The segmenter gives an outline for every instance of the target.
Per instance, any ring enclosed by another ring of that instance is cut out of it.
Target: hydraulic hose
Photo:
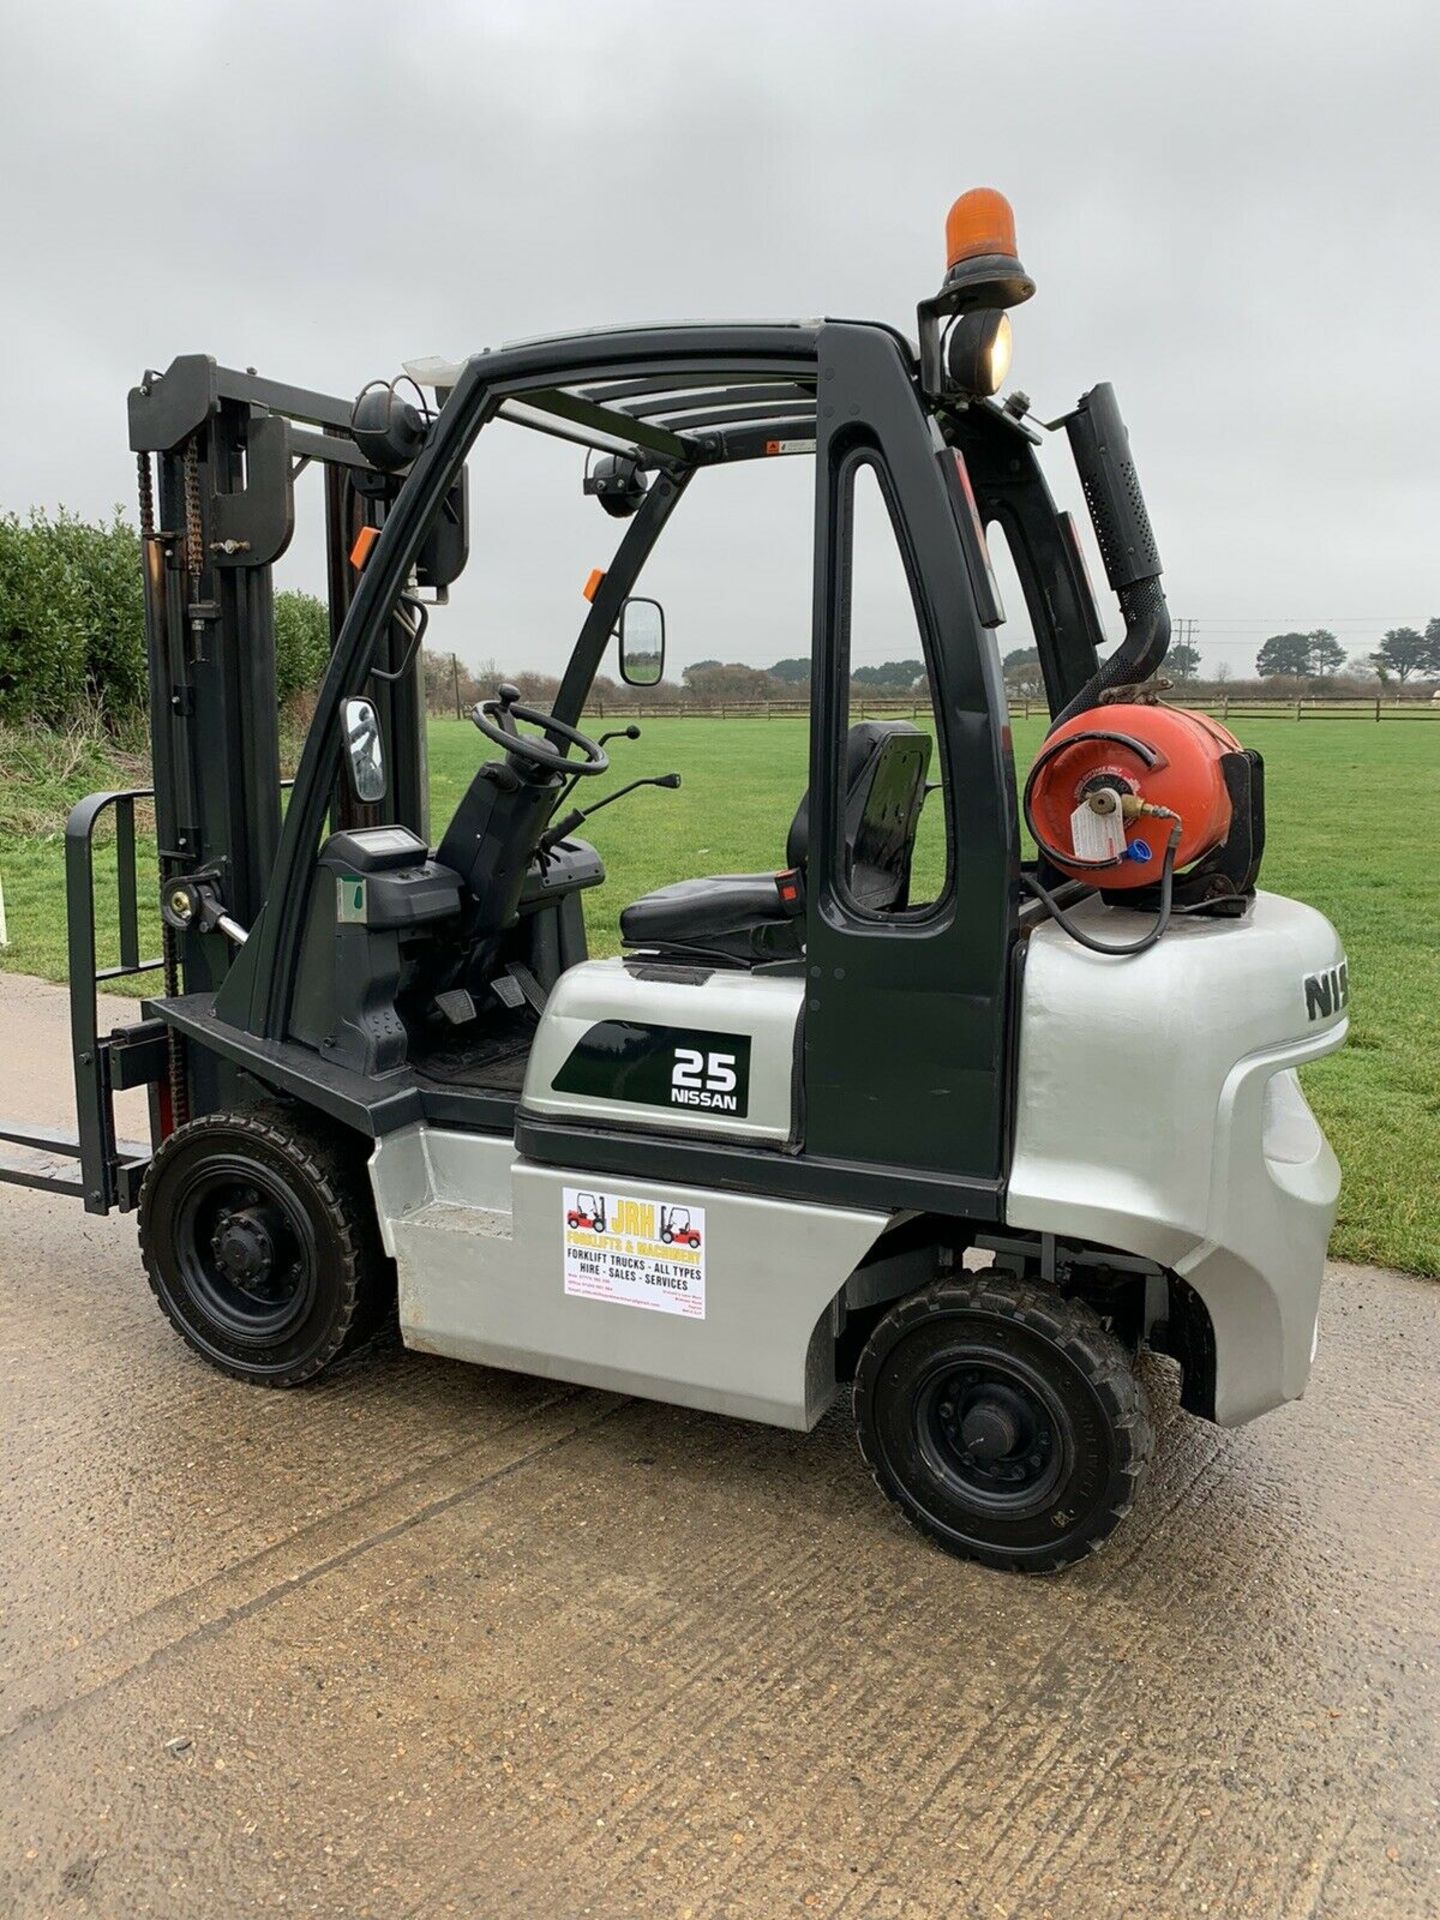
[[[1146,951],[1157,942],[1167,929],[1171,917],[1175,858],[1182,831],[1182,821],[1172,815],[1172,823],[1163,856],[1160,883],[1160,899],[1154,925],[1136,941],[1117,944],[1102,942],[1079,926],[1034,875],[1026,873],[1021,876],[1024,885],[1062,929],[1079,944],[1091,951],[1107,957],[1131,957]]]

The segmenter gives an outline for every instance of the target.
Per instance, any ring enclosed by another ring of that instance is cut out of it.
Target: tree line
[[[86,716],[123,732],[143,719],[147,696],[140,538],[118,511],[109,521],[87,522],[62,510],[53,516],[0,514],[0,722],[64,725]],[[1336,636],[1326,630],[1271,635],[1259,648],[1255,671],[1262,690],[1292,697],[1315,686],[1362,692],[1440,677],[1439,616],[1422,628],[1403,626],[1387,631],[1373,652],[1349,658]],[[600,703],[698,706],[803,700],[809,695],[810,657],[792,655],[765,667],[711,658],[690,663],[676,680],[638,691],[601,676],[593,692]],[[329,615],[322,600],[293,589],[275,595],[277,693],[282,708],[317,687],[330,654]],[[547,705],[559,687],[557,677],[534,673],[508,674],[491,661],[469,670],[451,654],[425,653],[426,702],[435,713],[466,712],[505,678],[514,678],[528,700]],[[852,696],[920,700],[928,693],[924,660],[910,657],[853,669]],[[1199,651],[1179,643],[1169,651],[1163,672],[1173,681],[1200,690],[1243,687],[1223,667],[1203,681]],[[1006,687],[1015,699],[1043,701],[1044,689],[1036,648],[1014,649],[1002,658]]]
[[[1423,631],[1406,626],[1387,631],[1374,651],[1349,656],[1335,634],[1326,629],[1272,635],[1259,646],[1253,680],[1237,679],[1226,661],[1205,675],[1199,649],[1183,641],[1169,646],[1160,676],[1182,689],[1201,694],[1228,692],[1291,699],[1316,692],[1366,694],[1440,676],[1440,618],[1434,618]],[[1005,653],[1002,664],[1008,692],[1016,699],[1042,701],[1045,691],[1038,650],[1034,646]]]
[[[1270,636],[1260,647],[1255,664],[1258,678],[1281,677],[1332,680],[1345,669],[1353,679],[1377,678],[1382,684],[1395,683],[1403,687],[1413,676],[1423,679],[1440,676],[1440,617],[1434,617],[1423,630],[1404,625],[1387,631],[1374,651],[1347,659],[1345,649],[1333,633],[1322,628],[1308,633],[1292,632]]]
[[[605,676],[596,677],[591,698],[598,704],[704,707],[770,702],[802,703],[809,699],[810,663],[808,656],[782,660],[767,668],[715,659],[702,659],[684,668],[679,681],[666,680],[637,689]],[[506,680],[518,686],[526,702],[548,707],[560,687],[558,676],[507,670],[491,659],[469,669],[456,655],[426,651],[424,666],[427,705],[433,714],[466,714],[477,701],[492,697],[497,684]],[[856,668],[850,679],[855,698],[920,700],[927,696],[928,685],[923,660],[913,659]]]

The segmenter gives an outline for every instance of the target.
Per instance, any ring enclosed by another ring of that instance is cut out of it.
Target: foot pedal
[[[450,1025],[459,1027],[475,1019],[476,1009],[472,996],[466,989],[456,988],[436,994],[434,1005]]]
[[[507,967],[506,972],[511,982],[518,987],[523,998],[537,1015],[543,1015],[548,996],[529,968],[522,963],[512,962]]]
[[[507,1010],[518,1010],[525,1002],[525,993],[520,983],[506,974],[494,978],[490,983],[495,996]]]

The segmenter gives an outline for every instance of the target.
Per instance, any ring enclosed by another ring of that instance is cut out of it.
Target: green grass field
[[[1263,884],[1311,902],[1337,924],[1349,953],[1353,995],[1350,1045],[1305,1073],[1307,1092],[1343,1163],[1345,1182],[1334,1252],[1440,1276],[1440,892],[1431,837],[1440,813],[1440,726],[1424,719],[1380,723],[1336,719],[1304,723],[1266,718],[1243,726],[1244,738],[1266,756],[1268,834]],[[585,784],[601,790],[640,774],[679,770],[685,781],[681,791],[641,790],[598,817],[591,832],[607,863],[608,885],[585,896],[592,946],[600,954],[617,950],[616,916],[626,901],[670,879],[780,865],[789,819],[806,780],[806,727],[800,720],[646,720],[641,741],[613,743],[613,778]],[[0,809],[0,861],[12,939],[0,965],[60,981],[66,972],[61,837],[34,831],[59,797],[76,795],[104,779],[91,759],[41,779],[13,765],[13,744]],[[436,838],[479,760],[482,744],[469,723],[436,721],[429,735]],[[943,861],[936,813],[921,838],[916,882],[933,885]],[[1040,742],[1039,720],[1016,725],[1016,754],[1023,767]],[[23,1090],[9,1089],[0,1105],[23,1107]],[[98,869],[113,873],[113,853],[102,848]]]

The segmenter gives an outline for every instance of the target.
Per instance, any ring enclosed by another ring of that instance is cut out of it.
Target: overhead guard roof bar
[[[713,385],[682,395],[673,391],[660,398],[646,398],[643,404],[630,403],[616,409],[638,419],[657,418],[674,425],[674,416],[684,412],[687,407],[736,407],[748,405],[758,410],[758,403],[768,403],[773,411],[774,403],[815,402],[815,387],[793,383],[769,385],[756,382],[732,386]]]
[[[815,396],[808,384],[742,380],[723,386],[712,376],[697,382],[687,404],[703,410],[690,412],[672,384],[663,400],[653,396],[665,390],[650,382],[630,382],[637,405],[610,404],[586,397],[602,389],[545,388],[523,393],[501,404],[498,417],[606,452],[636,452],[648,463],[709,464],[717,458],[745,458],[765,451],[764,435],[756,442],[718,438],[711,432],[698,442],[690,437],[696,430],[765,424],[775,434],[814,436]]]
[[[757,390],[768,391],[777,386],[777,376],[774,370],[752,373],[739,370],[735,372],[680,374],[639,378],[574,388],[582,397],[598,404],[610,405],[637,400],[663,402],[665,396],[672,396],[676,401],[698,399],[708,392],[728,392],[743,388],[753,398]],[[811,379],[807,386],[804,373],[796,372],[792,379],[788,372],[781,383],[790,391],[802,389],[814,393],[815,380]],[[639,413],[641,408],[626,408]]]
[[[679,463],[693,459],[699,450],[668,429],[640,421],[620,410],[604,408],[562,388],[529,391],[516,397],[530,407],[634,444]]]
[[[508,400],[500,404],[495,416],[498,420],[597,451],[609,453],[629,453],[635,450],[634,435],[617,427],[616,433],[604,433],[568,423],[555,416],[537,412],[526,401]]]
[[[804,420],[813,434],[815,419],[815,410],[813,402],[808,409],[777,409],[776,405],[733,406],[722,409],[668,418],[665,423],[674,432],[690,431],[716,426],[739,425],[762,422],[777,423]]]

